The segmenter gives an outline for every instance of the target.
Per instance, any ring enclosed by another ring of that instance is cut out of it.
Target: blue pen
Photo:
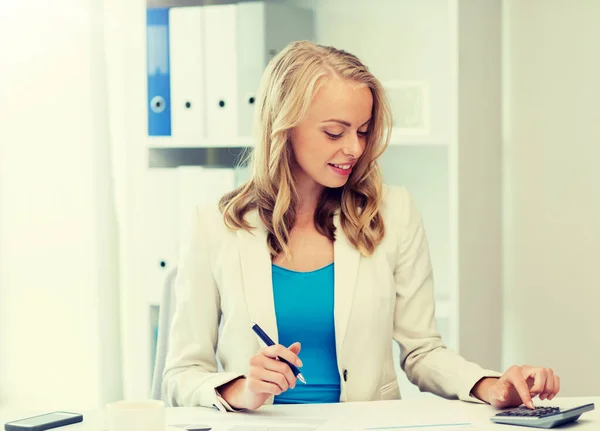
[[[262,330],[258,324],[253,322],[252,325],[252,329],[261,339],[267,346],[275,345],[274,341]],[[302,383],[306,384],[306,381],[304,377],[296,366],[280,356],[276,357],[281,361],[285,363],[289,366],[293,373]]]

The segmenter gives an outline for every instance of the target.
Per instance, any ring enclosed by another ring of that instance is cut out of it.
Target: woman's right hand
[[[278,355],[301,368],[302,363],[297,356],[302,346],[297,341],[288,348],[278,344],[260,349],[250,360],[250,366],[248,376],[243,379],[239,379],[219,387],[219,393],[233,408],[254,410],[261,406],[270,396],[281,394],[290,388],[294,388],[296,384],[296,378],[288,365],[284,362],[277,359]]]

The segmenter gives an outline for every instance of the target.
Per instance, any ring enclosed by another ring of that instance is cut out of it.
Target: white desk
[[[322,429],[342,431],[348,426],[357,426],[366,425],[370,427],[403,426],[422,424],[461,423],[471,423],[470,430],[515,431],[519,429],[534,429],[492,424],[488,419],[498,411],[487,405],[444,400],[439,398],[432,398],[424,400],[369,402],[318,405],[265,406],[254,412],[242,413],[222,413],[213,409],[197,408],[167,408],[167,423],[171,425],[178,424],[209,424],[216,431],[226,430],[233,425],[241,423],[255,425],[257,430],[265,430],[266,423],[279,424],[283,421],[298,423],[323,424]],[[582,415],[578,422],[559,428],[580,431],[600,431],[600,396],[590,398],[557,398],[549,403],[537,400],[536,405],[551,405],[565,407],[595,402],[597,409]],[[99,431],[104,429],[104,412],[100,409],[95,411],[83,412],[85,422],[58,429],[68,431]],[[43,413],[39,411],[15,410],[0,410],[1,425],[8,421]],[[444,427],[421,428],[421,431],[444,431]],[[283,431],[283,427],[277,429]]]

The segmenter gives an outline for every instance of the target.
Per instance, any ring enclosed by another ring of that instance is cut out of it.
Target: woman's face
[[[316,94],[302,123],[292,130],[291,143],[296,162],[292,168],[296,181],[303,186],[320,186],[334,188],[343,186],[347,181],[354,166],[364,151],[367,139],[367,131],[372,112],[373,100],[370,89],[365,85],[343,79],[333,77],[326,80]]]

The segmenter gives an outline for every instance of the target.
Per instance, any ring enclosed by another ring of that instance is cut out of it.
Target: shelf
[[[191,136],[185,137],[159,136],[148,137],[147,146],[151,148],[159,149],[174,148],[230,148],[251,147],[255,144],[253,138],[249,137],[216,138],[210,139],[203,137],[195,137]],[[447,146],[449,141],[447,137],[438,135],[420,134],[411,134],[393,130],[389,144],[391,146]]]
[[[148,148],[148,168],[175,168],[181,166],[200,166],[214,168],[224,168],[233,169],[243,164],[248,147],[237,146],[235,147],[152,147]]]
[[[209,138],[190,135],[188,136],[148,136],[147,146],[153,148],[218,148],[241,147],[251,147],[255,144],[253,138],[244,136],[240,137],[222,137],[209,139]]]

